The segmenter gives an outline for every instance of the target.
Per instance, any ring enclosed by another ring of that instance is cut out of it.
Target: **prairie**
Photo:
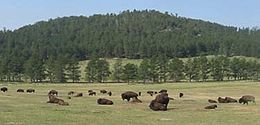
[[[4,86],[8,87],[8,92],[4,93],[0,91],[0,124],[3,125],[65,125],[159,125],[208,125],[212,124],[219,125],[244,125],[242,124],[253,125],[260,124],[260,106],[257,101],[260,97],[260,84],[256,82],[238,81],[236,82],[230,82],[186,83],[145,84],[130,84],[130,85],[122,83],[118,84],[114,83],[100,84],[48,84],[4,83],[0,84],[0,88]],[[155,96],[150,96],[145,91],[152,90],[158,91],[162,89],[167,89],[170,97],[172,97],[176,100],[170,101],[167,111],[152,111],[148,106],[151,100],[155,99]],[[252,103],[248,105],[243,105],[238,103],[228,104],[217,104],[218,108],[214,110],[207,110],[203,108],[209,104],[206,100],[211,99],[217,100],[219,96],[223,97],[228,96],[237,99],[246,94],[254,95],[256,98],[256,104]],[[137,92],[142,92],[142,96],[138,98],[144,102],[142,103],[129,103],[121,99],[121,93],[129,90]],[[48,98],[47,93],[53,89],[57,90],[59,94],[58,98],[64,99],[65,101],[69,102],[70,106],[61,106],[54,104],[47,104]],[[97,105],[96,100],[99,98],[105,98],[113,100],[114,105],[110,106],[105,106]],[[72,97],[72,99],[67,99],[67,93],[71,90],[84,93],[83,97]],[[24,93],[18,93],[15,91],[19,88],[25,89],[34,88],[37,92],[32,94]],[[113,92],[112,96],[108,96],[107,94],[102,94],[98,91],[101,89],[105,89]],[[97,92],[97,96],[88,96],[87,91],[91,89]],[[184,94],[183,98],[179,98],[178,95],[181,91]]]

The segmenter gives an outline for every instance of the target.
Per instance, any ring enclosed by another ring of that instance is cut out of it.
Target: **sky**
[[[197,19],[201,19],[206,21],[215,22],[224,25],[228,26],[243,27],[260,27],[260,0],[0,0],[0,30],[4,28],[14,30],[26,25],[35,23],[39,21],[45,21],[51,18],[53,19],[58,17],[71,16],[90,16],[94,14],[119,13],[125,10],[132,10],[134,9],[139,10],[152,9],[157,10],[162,12],[177,13],[179,16]]]

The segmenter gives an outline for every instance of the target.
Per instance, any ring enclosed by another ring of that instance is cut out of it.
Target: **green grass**
[[[159,125],[208,125],[212,124],[219,125],[244,125],[242,124],[253,125],[260,124],[260,106],[257,101],[260,97],[260,84],[251,82],[226,82],[224,83],[189,83],[167,84],[151,84],[147,85],[139,84],[133,84],[129,85],[125,84],[4,84],[0,84],[0,87],[7,86],[9,90],[7,93],[0,93],[0,124],[3,125],[65,125]],[[148,90],[159,90],[161,89],[168,89],[169,96],[170,96],[176,99],[172,101],[168,105],[169,110],[156,112],[149,109],[148,106],[151,100],[155,98],[145,93]],[[206,110],[202,108],[210,104],[206,101],[209,99],[216,99],[220,96],[229,96],[237,99],[245,94],[253,94],[256,98],[256,104],[243,105],[241,104],[218,104],[218,108],[215,110]],[[126,101],[122,101],[120,96],[122,92],[126,91],[130,90],[138,92],[140,91],[144,94],[139,98],[144,102],[140,104],[127,103]],[[52,89],[59,90],[59,98],[69,102],[70,106],[60,106],[53,104],[47,104],[48,99],[47,92]],[[101,106],[96,104],[96,98],[104,97],[114,101],[114,105],[110,106]],[[82,92],[85,94],[83,97],[67,99],[67,93],[72,90],[78,92]],[[15,92],[19,88],[34,88],[37,92],[33,94],[24,93],[20,94]],[[113,94],[111,97],[99,93],[100,89],[112,90]],[[97,96],[87,96],[87,90],[92,89],[98,92]],[[178,92],[184,92],[184,98],[178,98]]]

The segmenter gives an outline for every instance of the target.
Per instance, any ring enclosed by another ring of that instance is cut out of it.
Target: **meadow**
[[[8,92],[4,93],[0,91],[0,125],[76,125],[160,125],[208,125],[212,124],[217,125],[253,125],[260,124],[260,106],[258,103],[260,96],[260,84],[256,82],[239,81],[235,82],[185,83],[175,83],[153,84],[126,84],[122,83],[118,84],[115,83],[99,84],[38,84],[4,83],[0,84],[0,88],[4,86],[8,87]],[[148,106],[151,100],[152,100],[156,97],[146,94],[146,91],[151,90],[158,91],[162,89],[167,89],[170,97],[172,97],[176,100],[170,101],[167,111],[152,111]],[[256,104],[252,103],[248,105],[243,105],[238,103],[228,104],[217,104],[218,108],[214,110],[207,110],[203,108],[210,104],[206,101],[209,99],[217,100],[219,96],[223,97],[228,96],[238,99],[242,96],[247,94],[254,95],[256,98]],[[47,93],[53,89],[57,90],[60,93],[58,97],[67,101],[71,105],[67,106],[61,106],[59,105],[46,103],[48,99]],[[138,98],[144,102],[142,103],[130,103],[121,99],[121,93],[129,90],[137,92],[141,91],[143,95]],[[113,100],[115,105],[109,106],[105,106],[97,105],[96,100],[101,97]],[[78,92],[83,92],[83,97],[74,97],[71,99],[67,99],[67,93],[72,90]],[[34,88],[37,92],[32,94],[24,93],[18,93],[15,91],[19,88],[25,89]],[[99,93],[100,88],[112,91],[113,95],[111,96]],[[97,96],[88,96],[86,92],[91,89],[97,92]],[[184,92],[184,97],[179,99],[178,95],[180,92]]]

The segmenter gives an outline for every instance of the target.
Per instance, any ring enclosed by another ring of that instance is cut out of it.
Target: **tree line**
[[[135,64],[131,63],[123,64],[122,59],[118,58],[112,67],[105,58],[92,57],[88,62],[86,67],[84,67],[84,73],[80,71],[81,66],[78,61],[74,58],[69,59],[65,57],[61,57],[57,59],[51,57],[45,61],[36,55],[31,58],[22,66],[17,65],[15,69],[6,65],[2,62],[0,66],[0,81],[16,82],[23,81],[29,81],[33,83],[51,82],[52,83],[80,82],[97,83],[113,82],[118,83],[123,82],[132,83],[130,82],[147,83],[155,83],[176,82],[187,81],[191,82],[208,81],[217,81],[240,80],[259,80],[260,64],[255,60],[247,60],[244,58],[229,58],[225,56],[214,56],[210,57],[204,56],[183,59],[177,58],[170,59],[165,56],[154,56],[149,59],[143,59],[140,64]],[[81,78],[85,78],[82,82]],[[84,76],[80,75],[84,74]]]

